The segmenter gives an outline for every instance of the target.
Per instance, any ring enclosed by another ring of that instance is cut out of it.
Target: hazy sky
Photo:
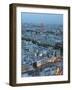
[[[61,14],[52,14],[48,13],[50,14],[46,13],[47,14],[43,13],[32,13],[22,12],[21,15],[21,22],[24,23],[38,23],[51,24],[63,24],[63,15]]]

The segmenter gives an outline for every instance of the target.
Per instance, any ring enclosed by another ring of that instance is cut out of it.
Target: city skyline
[[[61,14],[57,14],[43,13],[31,13],[25,12],[21,12],[21,23],[34,23],[41,24],[39,23],[50,24],[56,24],[63,25],[63,15]]]
[[[26,77],[43,76],[48,76],[59,75],[63,75],[63,15],[57,14],[59,15],[55,14],[51,14],[39,13],[23,13],[22,11],[21,16],[21,25],[22,23],[21,28],[22,32],[21,33],[22,37],[21,35],[21,50],[22,48],[21,53],[21,66],[22,64],[21,72],[22,70],[21,75],[22,77]]]

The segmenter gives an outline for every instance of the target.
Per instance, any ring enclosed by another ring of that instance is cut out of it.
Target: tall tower
[[[41,18],[41,22],[40,26],[42,26],[40,28],[40,32],[44,32],[44,16],[43,15],[39,18]]]
[[[40,32],[44,32],[44,28],[45,30],[44,26],[43,21],[40,26],[42,26],[40,28]]]

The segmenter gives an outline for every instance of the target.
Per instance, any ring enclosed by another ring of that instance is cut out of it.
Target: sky
[[[38,23],[51,24],[63,24],[63,15],[61,14],[52,14],[48,13],[50,14],[46,13],[31,13],[25,12],[21,12],[21,22],[24,23],[35,23],[40,24]]]

